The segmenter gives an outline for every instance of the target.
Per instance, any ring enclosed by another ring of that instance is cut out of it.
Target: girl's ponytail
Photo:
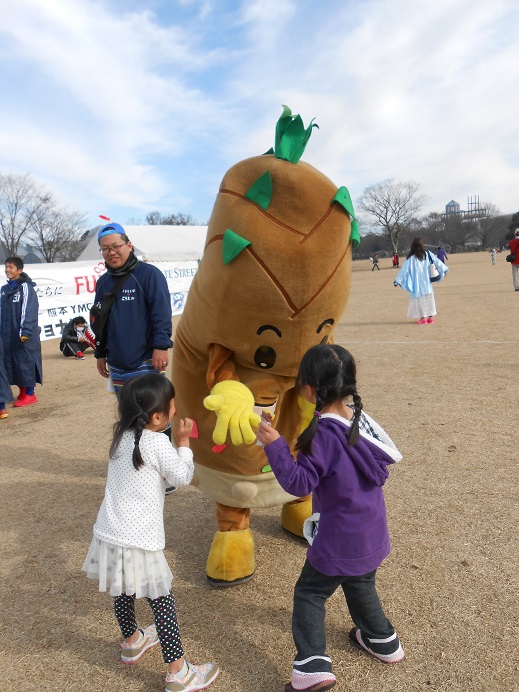
[[[351,396],[354,404],[354,415],[351,427],[345,433],[348,439],[348,444],[354,445],[359,438],[359,426],[362,409],[362,401],[356,390],[356,365],[353,356],[345,349],[339,345],[324,343],[310,348],[305,354],[301,362],[296,380],[296,388],[300,395],[306,385],[315,390],[316,409],[314,418],[307,427],[299,436],[294,449],[305,454],[310,454],[313,439],[316,432],[318,418],[322,409],[338,401],[342,401]]]
[[[352,421],[352,423],[348,437],[348,445],[354,445],[358,441],[359,437],[359,427],[361,414],[363,406],[361,398],[359,394],[355,391],[352,397],[354,406],[354,415]]]
[[[149,418],[145,411],[141,411],[141,412],[134,421],[133,428],[135,432],[134,447],[132,458],[133,464],[135,469],[138,470],[144,463],[140,450],[139,445],[143,430],[148,422]]]
[[[317,429],[317,422],[321,415],[321,410],[323,406],[323,400],[316,389],[315,396],[315,410],[312,419],[308,425],[298,437],[294,448],[297,452],[301,452],[304,454],[309,454],[312,450],[312,441],[314,438],[315,432]]]
[[[131,430],[134,435],[134,449],[132,455],[132,462],[136,470],[142,467],[145,463],[141,454],[139,444],[144,428],[149,422],[153,414],[158,413],[169,418],[171,401],[176,393],[170,380],[155,371],[154,373],[146,373],[129,379],[124,385],[121,390],[118,403],[119,419],[114,425],[113,430],[114,434],[109,453],[111,458],[115,455],[118,447],[125,433]]]

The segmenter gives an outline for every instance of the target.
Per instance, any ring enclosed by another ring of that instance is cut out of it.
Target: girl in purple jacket
[[[356,647],[385,663],[396,663],[404,658],[404,652],[394,628],[384,613],[377,594],[375,582],[377,568],[391,551],[382,487],[388,476],[387,466],[402,458],[391,439],[377,423],[362,411],[362,402],[356,388],[356,364],[350,353],[339,345],[321,344],[310,349],[302,359],[296,383],[299,394],[315,405],[314,416],[308,427],[301,433],[296,443],[297,457],[295,463],[287,442],[264,419],[258,427],[257,438],[263,445],[274,474],[283,489],[297,497],[313,494],[313,515],[305,521],[304,534],[310,544],[302,571],[295,587],[292,631],[297,653],[293,664],[292,677],[284,690],[329,690],[336,684],[331,660],[326,654],[325,603],[341,586],[355,627],[349,632],[349,640]]]

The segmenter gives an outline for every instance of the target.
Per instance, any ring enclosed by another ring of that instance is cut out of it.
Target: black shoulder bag
[[[111,291],[103,293],[100,300],[91,307],[90,314],[90,326],[95,336],[95,352],[100,357],[105,357],[106,352],[107,330],[109,313],[118,294],[121,290],[124,284],[131,274],[131,271],[117,278],[113,286]]]

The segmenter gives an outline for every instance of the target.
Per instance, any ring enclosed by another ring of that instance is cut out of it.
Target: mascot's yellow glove
[[[203,400],[204,407],[217,413],[217,422],[213,432],[213,439],[216,444],[224,444],[227,436],[227,432],[230,431],[231,441],[235,445],[256,443],[256,437],[251,426],[258,427],[261,419],[259,415],[254,412],[254,398],[252,392],[243,384],[237,381],[230,380],[219,383],[212,388],[210,395]]]
[[[302,396],[298,395],[298,405],[301,412],[302,420],[300,429],[298,434],[300,434],[307,428],[311,421],[315,410],[315,404],[310,402]]]

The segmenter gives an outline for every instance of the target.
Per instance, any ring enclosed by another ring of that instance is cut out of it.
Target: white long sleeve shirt
[[[174,448],[165,434],[144,429],[139,445],[144,464],[138,471],[134,468],[132,460],[134,445],[134,432],[128,431],[124,434],[115,454],[109,461],[105,495],[93,530],[94,536],[106,542],[125,547],[135,547],[151,551],[162,550],[165,546],[165,539],[163,515],[165,492],[167,486],[179,487],[189,485],[193,477],[194,469],[192,450],[186,447]]]

